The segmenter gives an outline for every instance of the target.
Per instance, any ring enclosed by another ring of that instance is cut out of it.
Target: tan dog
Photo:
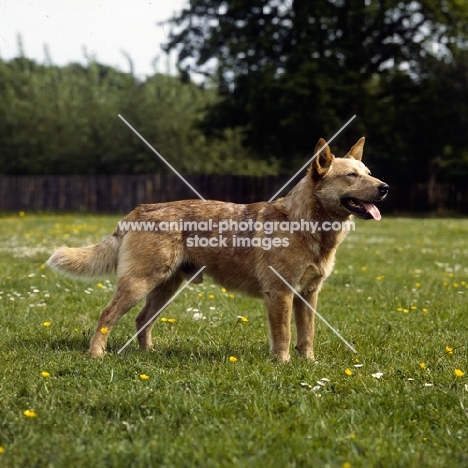
[[[321,151],[312,162],[304,178],[284,197],[271,202],[238,204],[215,201],[188,200],[139,206],[123,218],[115,232],[98,244],[82,248],[59,248],[48,261],[48,265],[67,275],[93,277],[117,272],[116,292],[102,312],[90,346],[90,356],[98,357],[104,354],[109,333],[120,318],[146,296],[146,302],[136,319],[140,347],[145,350],[153,349],[151,331],[156,313],[175,293],[183,281],[205,266],[204,272],[228,290],[237,290],[264,299],[269,323],[271,350],[280,362],[290,359],[290,322],[293,309],[297,330],[297,350],[301,356],[313,359],[314,313],[302,302],[270,267],[274,268],[314,309],[323,281],[331,274],[337,248],[347,233],[347,229],[325,229],[350,221],[352,213],[363,219],[380,219],[380,214],[374,203],[386,198],[388,185],[373,177],[361,161],[364,143],[362,137],[343,158],[335,158],[323,138],[317,143],[316,152]],[[317,223],[314,231],[305,228],[309,222]]]

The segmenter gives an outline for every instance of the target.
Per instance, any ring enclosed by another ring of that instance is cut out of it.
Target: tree
[[[376,119],[375,106],[375,76],[399,80],[400,75],[417,85],[416,77],[425,70],[425,61],[445,58],[450,60],[460,44],[466,43],[467,35],[468,3],[457,0],[381,0],[377,1],[357,0],[191,0],[190,5],[171,21],[172,29],[166,49],[178,51],[179,67],[185,76],[197,73],[212,78],[222,99],[209,110],[204,126],[205,131],[215,133],[226,128],[241,127],[245,134],[244,143],[255,150],[261,158],[279,158],[287,169],[292,158],[311,152],[319,136],[330,136],[353,114],[357,114],[360,119],[342,141],[344,146],[365,132],[369,125],[366,113]],[[436,52],[433,47],[434,42],[440,46]]]
[[[85,66],[74,64],[64,67],[58,67],[51,64],[40,65],[23,57],[7,62],[0,60],[0,173],[12,175],[25,174],[95,174],[168,172],[168,167],[129,129],[117,118],[120,113],[180,171],[186,173],[218,173],[257,174],[274,172],[274,167],[251,157],[250,153],[242,147],[239,129],[222,131],[222,138],[214,140],[203,135],[196,125],[203,118],[206,105],[217,101],[215,90],[205,90],[192,83],[181,83],[178,78],[157,73],[141,82],[131,74],[122,73],[110,67],[91,61]]]
[[[427,57],[421,64],[421,72],[415,79],[402,71],[389,74],[373,86],[374,107],[368,111],[369,119],[368,128],[374,136],[373,147],[378,154],[382,155],[380,163],[387,172],[400,175],[400,181],[417,178],[424,180],[437,176],[441,179],[468,176],[468,78],[468,50],[454,50],[453,60],[438,60],[433,57]],[[385,114],[385,120],[378,117]]]

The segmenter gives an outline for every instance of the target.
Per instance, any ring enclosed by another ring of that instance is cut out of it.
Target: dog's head
[[[363,136],[343,158],[335,158],[324,139],[318,141],[315,151],[316,156],[309,167],[309,174],[314,182],[314,193],[326,211],[339,217],[346,216],[353,214],[363,219],[370,219],[381,220],[381,215],[375,203],[381,201],[386,197],[390,187],[380,180],[370,175],[370,171],[362,162],[363,149],[365,140]]]

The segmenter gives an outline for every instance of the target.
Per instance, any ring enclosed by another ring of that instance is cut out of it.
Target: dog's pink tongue
[[[381,219],[381,215],[379,209],[373,204],[363,203],[363,205],[367,211],[371,214],[374,219],[378,221]]]

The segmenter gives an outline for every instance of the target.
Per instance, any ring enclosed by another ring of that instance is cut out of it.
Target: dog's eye
[[[347,174],[347,176],[352,177],[357,177],[357,173],[355,172],[351,172]]]

